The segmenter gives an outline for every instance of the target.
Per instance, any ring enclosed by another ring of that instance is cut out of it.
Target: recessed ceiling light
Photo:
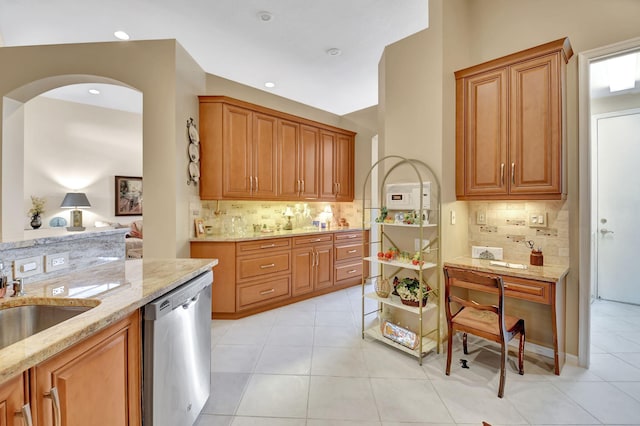
[[[100,91],[96,89],[92,88],[93,89],[89,89],[88,92],[93,95],[99,95],[100,93]]]
[[[332,56],[337,56],[341,55],[342,51],[338,48],[331,48],[326,51],[327,55]]]
[[[275,83],[270,81],[264,83],[264,86],[268,88],[273,88],[275,87]]]
[[[273,14],[267,11],[262,11],[257,14],[257,15],[259,19],[263,22],[268,22],[272,20],[273,18]]]
[[[125,31],[119,30],[114,32],[114,36],[120,40],[129,40],[130,38],[130,37]]]

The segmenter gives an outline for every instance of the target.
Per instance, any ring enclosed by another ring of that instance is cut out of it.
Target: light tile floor
[[[460,342],[456,342],[451,376],[444,375],[445,354],[430,353],[419,366],[416,359],[379,342],[361,339],[361,288],[355,287],[235,321],[212,320],[212,394],[196,426],[232,425],[315,426],[480,425],[482,421],[497,425],[547,425],[640,424],[640,307],[598,300],[592,307],[592,344],[591,367],[587,370],[567,363],[559,377],[552,374],[550,359],[527,353],[524,376],[518,375],[515,366],[515,355],[511,354],[504,399],[497,398],[499,352],[494,344],[470,338],[470,355],[463,355]],[[463,357],[469,360],[470,369],[463,369],[456,361]]]

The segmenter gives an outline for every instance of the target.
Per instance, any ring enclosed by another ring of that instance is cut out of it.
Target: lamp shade
[[[89,202],[85,193],[67,193],[64,198],[60,206],[60,207],[65,208],[86,208],[91,207]]]

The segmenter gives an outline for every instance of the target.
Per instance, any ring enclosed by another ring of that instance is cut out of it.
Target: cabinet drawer
[[[333,242],[333,234],[316,234],[312,235],[299,237],[294,237],[293,242],[294,247],[305,246],[311,244]]]
[[[364,233],[363,231],[355,231],[351,232],[336,232],[335,234],[335,238],[336,242],[341,241],[349,241],[362,238]]]
[[[274,239],[270,239],[251,241],[237,243],[237,249],[238,255],[254,253],[267,250],[278,250],[287,249],[291,247],[291,238],[275,238]]]
[[[238,258],[237,263],[237,281],[280,272],[288,272],[290,269],[290,252],[281,252],[263,256],[258,256]]]
[[[343,280],[352,279],[361,279],[362,275],[363,267],[362,262],[352,264],[339,266],[335,267],[335,279],[336,283]]]
[[[290,294],[290,275],[278,278],[253,284],[245,284],[238,286],[238,310],[246,309],[266,303],[281,299],[288,298]]]
[[[362,258],[364,252],[362,243],[354,243],[356,244],[343,245],[335,247],[335,261],[337,262],[348,259],[355,259]]]
[[[551,304],[551,284],[547,282],[504,276],[503,279],[505,290],[505,296],[517,298],[545,304]]]

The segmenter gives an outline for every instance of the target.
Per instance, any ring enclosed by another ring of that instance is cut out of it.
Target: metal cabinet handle
[[[355,269],[347,271],[348,274],[356,273],[357,271],[358,270]]]
[[[33,426],[32,416],[31,413],[30,404],[28,403],[24,405],[23,405],[21,409],[21,411],[15,412],[15,417],[21,417],[25,426]]]
[[[505,185],[504,184],[504,172],[505,164],[503,163],[501,163],[500,170],[500,178],[501,186]]]
[[[351,250],[348,250],[347,253],[350,254],[355,253],[358,251],[355,249]]]
[[[263,291],[262,291],[258,294],[262,295],[266,295],[272,293],[276,292],[275,291],[274,287],[273,289],[272,287],[271,289]]]
[[[337,183],[338,187],[337,195],[341,193],[341,183],[337,182],[339,183]]]
[[[272,244],[265,245],[261,245],[261,247],[259,248],[264,249],[271,248],[275,247],[275,243],[270,243]]]
[[[609,230],[605,228],[601,228],[603,229],[600,229],[600,232],[603,236],[609,233],[613,234],[615,232],[610,230]]]
[[[305,183],[304,178],[302,181],[301,179],[302,188],[301,192],[304,192],[305,190]]]
[[[511,178],[512,184],[515,184],[515,163],[512,163],[511,166]]]
[[[44,396],[51,399],[53,404],[54,418],[54,426],[62,426],[61,417],[61,409],[59,396],[58,391],[56,387],[52,387],[49,393],[45,394]]]
[[[265,265],[260,265],[261,270],[262,269],[265,269],[275,267],[275,264],[273,263]]]
[[[252,176],[248,176],[249,182],[250,189],[249,187],[250,192],[254,191],[253,190],[253,178]]]
[[[256,176],[254,177],[255,181],[255,191],[258,191],[258,177]]]
[[[355,234],[350,234],[352,235],[348,235],[347,238],[351,239],[356,238],[359,236]]]

